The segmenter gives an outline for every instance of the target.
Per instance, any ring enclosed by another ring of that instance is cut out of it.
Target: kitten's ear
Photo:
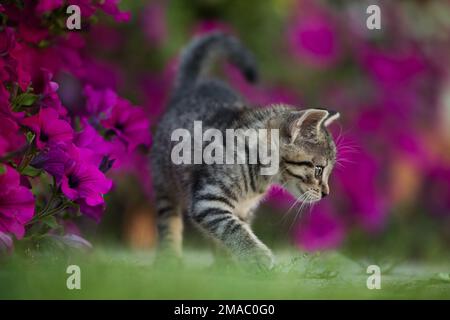
[[[289,133],[291,137],[291,142],[295,141],[299,135],[307,139],[314,139],[318,135],[320,128],[322,124],[330,115],[328,111],[323,109],[308,109],[299,113],[300,115],[291,120],[288,126]]]
[[[339,112],[329,110],[329,114],[327,118],[326,118],[324,122],[324,126],[327,127],[333,122],[339,118],[340,116]]]

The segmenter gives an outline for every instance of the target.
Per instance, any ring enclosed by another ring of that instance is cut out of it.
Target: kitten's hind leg
[[[156,201],[158,238],[158,252],[157,259],[161,260],[180,261],[182,254],[183,219],[180,208],[171,202],[169,198],[164,196],[159,196]]]

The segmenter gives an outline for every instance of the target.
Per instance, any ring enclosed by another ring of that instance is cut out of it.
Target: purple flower
[[[106,128],[111,130],[119,139],[125,143],[129,151],[133,151],[138,145],[150,145],[151,140],[149,126],[149,121],[143,109],[139,107],[132,106],[131,103],[123,99],[119,99],[117,104],[112,109],[111,117],[101,122]]]
[[[68,155],[74,160],[73,164],[69,167],[65,168],[65,172],[61,182],[61,189],[66,197],[73,201],[82,200],[89,206],[96,206],[104,203],[103,195],[107,193],[112,186],[112,181],[105,177],[105,175],[93,164],[85,160],[90,160],[90,155],[86,155],[85,150],[76,147],[72,145],[67,150]]]
[[[427,70],[427,64],[425,58],[419,50],[411,45],[395,49],[386,50],[371,46],[363,47],[359,52],[361,64],[377,82],[380,86],[388,88],[394,85],[398,88],[407,84],[414,80],[419,76],[424,74]]]
[[[166,5],[161,1],[155,1],[149,3],[144,10],[141,17],[143,29],[145,35],[150,44],[157,46],[162,45],[167,38],[168,32],[166,22]]]
[[[1,33],[0,31],[0,57],[5,55],[14,47],[15,43],[15,32],[13,28],[6,27]]]
[[[423,198],[426,205],[427,210],[436,217],[450,217],[450,165],[446,164],[438,164],[440,165],[435,165],[429,169],[425,176],[425,180],[423,186],[422,194],[427,195]]]
[[[53,76],[49,70],[45,69],[41,69],[34,74],[32,81],[33,85],[34,93],[40,95],[38,106],[43,107],[49,107],[56,110],[60,116],[64,116],[67,114],[67,110],[62,106],[60,99],[57,93],[59,86],[55,81],[51,81]]]
[[[287,34],[287,38],[289,46],[294,56],[298,58],[302,61],[316,67],[328,67],[334,64],[339,58],[341,51],[337,31],[338,27],[334,20],[333,16],[323,8],[308,1],[301,1],[299,9],[299,13],[292,21]]]
[[[229,65],[224,69],[230,82],[234,88],[243,94],[247,101],[259,106],[264,106],[275,103],[283,103],[296,105],[300,104],[301,100],[296,92],[288,88],[277,86],[271,87],[255,86],[247,81],[239,70],[233,66]]]
[[[235,34],[235,32],[231,26],[219,20],[207,19],[208,20],[203,20],[199,22],[194,26],[193,33],[196,35],[204,34],[209,33],[215,31],[222,31],[229,34]]]
[[[119,4],[120,0],[104,0],[100,2],[99,1],[98,7],[104,11],[106,13],[112,16],[116,21],[117,22],[125,22],[129,21],[131,17],[131,13],[129,12],[125,12],[121,11],[118,7],[118,2]]]
[[[267,203],[276,208],[277,208],[282,211],[289,209],[295,202],[296,200],[294,196],[293,196],[285,189],[280,185],[272,185],[270,189],[268,191],[267,195],[265,199]]]
[[[72,140],[73,136],[73,131],[70,125],[67,121],[60,119],[58,113],[54,109],[48,108],[41,108],[39,113],[33,116],[27,118],[22,121],[23,125],[30,128],[36,135],[36,144],[39,149],[44,148],[48,143],[68,142]]]
[[[112,148],[110,143],[103,138],[85,119],[81,121],[82,126],[82,130],[76,133],[74,138],[74,142],[77,147],[90,150],[91,155],[89,161],[98,167],[100,166],[104,157],[108,157],[111,153]]]
[[[307,251],[317,251],[335,249],[343,242],[345,234],[344,226],[338,218],[334,216],[328,203],[322,203],[322,202],[314,207],[310,213],[306,216],[305,220],[300,223],[299,224],[295,232],[295,243],[301,248]]]
[[[102,90],[98,90],[94,89],[91,85],[86,85],[84,89],[84,94],[86,97],[86,111],[91,115],[99,115],[102,113],[108,113],[114,105],[116,105],[118,98],[117,94],[112,90],[108,88]]]
[[[0,156],[2,156],[6,153],[14,151],[18,149],[25,144],[25,137],[20,131],[19,125],[13,120],[2,115],[0,118]]]
[[[347,199],[345,209],[353,219],[367,231],[375,232],[383,227],[387,213],[386,206],[386,197],[382,197],[379,188],[378,190],[380,175],[379,165],[373,155],[358,147],[355,151],[346,152],[346,148],[338,145],[338,161],[344,164],[345,166],[334,171],[334,175],[337,181],[335,189],[339,191],[343,199]]]
[[[35,10],[38,15],[42,15],[42,14],[53,10],[62,6],[63,2],[63,0],[39,0]]]
[[[77,200],[80,210],[81,213],[86,216],[92,219],[98,223],[100,222],[102,217],[105,210],[106,205],[104,203],[92,206],[87,204],[83,199]]]
[[[57,183],[60,183],[65,172],[65,170],[73,165],[74,160],[69,157],[66,151],[66,146],[62,144],[53,144],[35,156],[30,164],[34,167],[44,170],[54,177]]]
[[[176,73],[177,67],[177,63],[176,59],[172,59],[166,66],[162,73],[158,74],[147,74],[142,80],[142,90],[146,95],[146,99],[144,107],[146,112],[151,120],[156,121],[164,110],[168,98],[170,94],[170,90]]]
[[[33,195],[29,189],[21,185],[19,173],[9,166],[2,166],[5,172],[0,174],[0,232],[14,234],[19,239],[23,238],[25,231],[25,224],[32,219],[34,212],[34,206],[35,200]]]

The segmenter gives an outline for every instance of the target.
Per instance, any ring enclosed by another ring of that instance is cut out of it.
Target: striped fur
[[[223,245],[239,261],[269,269],[273,264],[273,256],[269,249],[255,236],[250,227],[253,214],[270,185],[276,182],[288,185],[291,192],[298,196],[306,191],[317,194],[323,194],[327,179],[335,160],[335,146],[329,134],[321,122],[329,115],[327,111],[317,110],[309,113],[289,106],[278,105],[265,108],[247,108],[236,93],[221,81],[209,78],[200,77],[199,73],[205,70],[210,51],[217,50],[233,61],[251,81],[257,74],[252,56],[235,38],[219,33],[215,33],[195,40],[183,53],[178,77],[170,103],[156,130],[151,162],[156,196],[160,242],[162,252],[168,251],[181,256],[182,213],[184,213],[207,235]],[[215,128],[224,132],[227,128],[256,129],[280,129],[280,171],[272,176],[260,175],[261,164],[218,164],[177,165],[173,164],[170,157],[172,148],[175,143],[170,140],[172,131],[179,128],[193,129],[193,123],[198,120],[202,120],[203,130]],[[322,163],[327,166],[326,177],[314,179],[314,163]]]

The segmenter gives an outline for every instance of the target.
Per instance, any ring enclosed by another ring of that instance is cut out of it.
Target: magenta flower
[[[304,221],[300,222],[295,232],[295,243],[301,248],[307,251],[317,251],[335,249],[341,245],[345,236],[345,230],[344,226],[338,218],[332,214],[329,203],[321,203],[313,208],[311,212],[307,214]]]
[[[86,203],[83,199],[77,200],[80,210],[81,213],[86,216],[92,219],[98,223],[100,222],[106,207],[105,203],[100,204],[91,206]]]
[[[437,217],[450,217],[450,165],[448,164],[440,164],[434,166],[429,169],[425,177],[425,181],[423,187],[422,192],[425,196],[423,197],[426,207],[431,214]]]
[[[265,201],[270,205],[282,211],[286,211],[287,210],[294,204],[296,200],[294,196],[293,196],[285,189],[280,185],[273,185],[269,190],[266,196]]]
[[[149,126],[149,121],[143,109],[139,107],[134,107],[127,100],[119,99],[117,104],[112,109],[111,117],[103,121],[102,124],[113,133],[122,141],[126,144],[128,150],[132,151],[139,145],[149,146],[151,141]]]
[[[167,39],[168,33],[166,22],[166,4],[161,1],[153,1],[148,4],[144,10],[141,17],[142,25],[144,33],[149,43],[155,46],[159,46],[163,44]]]
[[[146,99],[144,107],[147,114],[150,119],[156,121],[164,110],[168,99],[173,81],[174,80],[177,68],[177,60],[172,58],[166,65],[163,71],[158,74],[147,74],[142,80],[142,90],[146,95]]]
[[[300,3],[299,14],[294,18],[289,27],[287,35],[287,40],[293,55],[303,62],[316,67],[330,67],[336,63],[341,54],[340,41],[337,32],[338,28],[338,24],[334,22],[334,17],[323,8],[308,1],[304,1]]]
[[[8,68],[12,70],[10,74],[10,81],[16,81],[19,85],[22,91],[26,91],[31,82],[30,61],[29,47],[22,43],[16,42],[13,48],[11,48],[7,62]]]
[[[63,0],[39,0],[35,10],[38,15],[42,15],[42,14],[53,10],[62,6],[63,2]]]
[[[354,220],[366,230],[372,232],[378,231],[383,227],[387,215],[386,200],[387,196],[383,197],[381,191],[379,190],[380,164],[376,161],[375,157],[359,147],[355,151],[345,152],[339,151],[340,148],[338,144],[338,159],[345,166],[334,171],[336,182],[335,190],[341,193],[343,199],[347,199],[346,207],[345,209]]]
[[[104,157],[107,157],[111,155],[111,144],[107,141],[85,120],[82,120],[82,126],[83,126],[82,130],[76,133],[74,140],[75,145],[79,148],[87,149],[91,152],[91,156],[89,161],[95,165],[95,166],[99,167]]]
[[[86,155],[85,150],[76,147],[72,145],[68,148],[67,152],[70,158],[74,160],[74,163],[69,167],[65,168],[65,172],[61,182],[61,189],[66,197],[73,201],[82,200],[89,206],[96,206],[104,203],[103,195],[107,193],[112,188],[112,181],[105,177],[105,175],[93,164],[87,161],[91,156],[90,154]]]
[[[2,156],[6,153],[14,151],[18,149],[25,144],[25,136],[20,132],[20,128],[18,124],[13,120],[2,115],[0,118],[0,156]]]
[[[225,66],[225,73],[233,87],[243,95],[247,101],[258,106],[264,106],[275,103],[283,103],[295,105],[301,105],[301,100],[298,94],[289,88],[287,87],[276,86],[270,87],[257,86],[247,81],[239,70],[231,65]]]
[[[39,153],[35,156],[30,164],[34,167],[40,169],[44,170],[54,177],[57,183],[60,183],[64,174],[67,169],[73,166],[74,160],[69,157],[66,151],[67,147],[62,144],[52,144],[52,145]]]
[[[117,94],[112,90],[108,88],[100,90],[95,89],[90,85],[86,85],[84,89],[84,94],[86,97],[86,110],[89,115],[94,115],[98,116],[102,113],[104,114],[109,112],[113,106],[117,104],[118,98]]]
[[[14,47],[15,43],[15,33],[13,28],[9,28],[7,27],[1,32],[0,33],[0,56],[4,56],[5,55]]]
[[[129,12],[125,12],[121,11],[118,7],[120,0],[104,0],[100,2],[99,1],[98,7],[104,11],[106,13],[110,15],[114,18],[116,22],[125,22],[129,21],[131,17],[131,13]]]
[[[368,46],[361,49],[359,53],[362,65],[377,82],[380,86],[390,88],[393,84],[398,88],[416,79],[427,71],[427,64],[425,58],[419,50],[411,45],[411,46],[399,48],[395,50],[389,50]]]
[[[38,106],[43,107],[49,107],[56,110],[60,116],[65,116],[67,113],[67,109],[62,106],[60,99],[57,93],[59,86],[56,82],[52,81],[53,74],[50,71],[45,69],[42,69],[34,74],[32,81],[33,85],[34,93],[40,95],[40,98],[38,102]]]
[[[12,233],[19,239],[23,238],[25,231],[25,224],[32,219],[34,212],[34,204],[35,200],[33,195],[29,189],[21,185],[19,173],[9,166],[2,166],[5,172],[0,174],[0,232],[8,233]]]
[[[208,20],[203,20],[199,22],[194,26],[193,33],[196,35],[204,34],[209,33],[215,31],[222,31],[226,33],[233,34],[235,34],[235,32],[231,26],[219,20],[207,19]]]
[[[73,131],[70,125],[67,121],[60,119],[58,113],[54,109],[48,108],[41,108],[39,113],[33,116],[24,119],[22,122],[23,125],[30,128],[36,135],[36,144],[39,149],[43,148],[49,143],[68,142],[72,140],[73,136]]]

